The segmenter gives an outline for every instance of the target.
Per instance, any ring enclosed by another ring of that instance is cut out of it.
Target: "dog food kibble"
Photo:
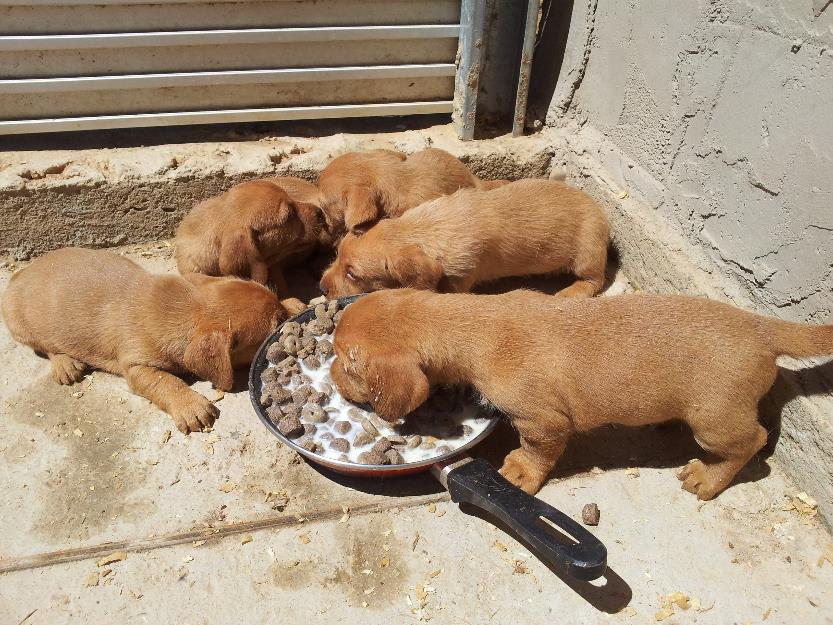
[[[350,448],[350,444],[348,440],[344,438],[334,438],[330,443],[329,447],[333,450],[340,452],[347,452]]]
[[[435,390],[427,402],[402,423],[389,423],[373,412],[359,408],[343,399],[332,382],[329,371],[334,358],[333,331],[342,314],[336,301],[317,300],[313,311],[305,313],[315,315],[303,324],[294,321],[283,324],[277,338],[266,350],[268,365],[261,375],[261,404],[278,431],[304,449],[333,460],[370,465],[396,465],[424,461],[457,449],[482,433],[491,420],[483,415],[465,389],[443,388]]]
[[[372,452],[378,452],[382,455],[392,447],[390,440],[385,437],[382,437],[375,443],[371,449]]]
[[[333,355],[334,349],[332,343],[326,339],[322,339],[322,340],[318,342],[315,352],[318,357],[323,361]]]
[[[600,516],[600,511],[598,505],[595,503],[587,503],[582,510],[582,520],[584,524],[591,526],[596,526],[599,524]]]
[[[362,430],[354,437],[354,445],[357,447],[363,447],[367,445],[372,444],[376,439],[376,437]]]
[[[368,418],[363,418],[361,421],[361,425],[364,430],[369,434],[374,437],[379,435],[378,429],[374,426]]]
[[[304,427],[297,417],[289,416],[285,416],[277,423],[278,430],[284,435],[289,438],[296,438],[302,435],[305,431]]]
[[[352,429],[352,425],[349,421],[342,420],[334,422],[333,428],[336,432],[343,435],[348,433]]]
[[[329,416],[318,404],[305,404],[301,411],[301,418],[308,422],[319,424],[325,423],[329,420]]]
[[[390,464],[403,464],[404,460],[401,454],[397,450],[393,449],[390,449],[385,452],[385,457]]]

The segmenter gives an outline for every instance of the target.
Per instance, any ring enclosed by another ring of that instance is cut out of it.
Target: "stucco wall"
[[[548,125],[560,125],[570,120],[591,125],[649,173],[667,191],[653,209],[677,225],[688,240],[705,250],[727,276],[739,282],[760,306],[788,319],[833,323],[833,9],[827,0],[731,0],[671,2],[667,0],[576,0],[568,49],[558,89],[548,115]]]
[[[634,282],[646,290],[684,292],[726,300],[742,307],[797,321],[833,324],[833,6],[830,0],[686,0],[574,0],[571,9],[559,5],[570,22],[559,30],[566,44],[546,117],[555,155],[554,168],[564,168],[570,179],[598,197],[607,206],[623,268]],[[807,370],[806,363],[786,363],[773,391],[763,406],[763,417],[782,427],[774,450],[780,462],[798,483],[819,499],[821,512],[833,523],[833,361]]]

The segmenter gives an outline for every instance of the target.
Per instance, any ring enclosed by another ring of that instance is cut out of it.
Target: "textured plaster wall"
[[[802,0],[700,1],[670,2],[666,0],[576,0],[562,79],[547,118],[550,126],[572,122],[593,127],[664,188],[651,208],[677,226],[688,241],[703,249],[727,277],[737,280],[760,306],[788,319],[833,323],[833,8],[825,1]],[[629,186],[625,171],[621,186]]]
[[[792,320],[833,324],[833,7],[830,0],[689,0],[682,2],[654,0],[574,0],[563,59],[546,119],[555,153],[554,165],[606,204],[623,268],[636,285],[647,289],[705,295]],[[798,363],[786,363],[763,409],[764,418],[780,416],[781,430],[775,454],[791,475],[819,500],[822,513],[833,522],[833,362],[803,371]]]

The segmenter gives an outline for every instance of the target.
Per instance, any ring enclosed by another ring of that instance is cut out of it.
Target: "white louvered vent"
[[[271,0],[256,2],[233,0],[169,0],[148,4],[127,0],[0,0],[0,134],[153,126],[451,112],[459,30],[460,0]]]

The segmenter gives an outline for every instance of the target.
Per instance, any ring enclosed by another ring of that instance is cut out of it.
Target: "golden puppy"
[[[429,148],[409,156],[397,151],[382,149],[348,153],[334,159],[320,174],[318,182],[321,195],[321,205],[326,217],[329,229],[335,234],[365,230],[382,217],[396,217],[408,210],[425,202],[467,187],[493,188],[509,181],[482,181],[472,174],[464,164],[447,152],[439,149]]]
[[[508,455],[500,473],[530,494],[538,491],[573,434],[607,424],[635,426],[677,419],[687,422],[700,445],[717,457],[713,462],[691,461],[679,475],[683,488],[709,500],[729,485],[736,474],[767,442],[767,432],[757,421],[758,402],[776,380],[776,356],[806,357],[833,354],[833,326],[808,326],[760,316],[711,300],[683,296],[635,295],[588,299],[557,299],[527,290],[492,296],[441,294],[405,289],[370,294],[347,308],[335,334],[332,378],[342,395],[355,402],[368,402],[383,419],[394,420],[407,415],[427,399],[431,384],[469,384],[499,410],[507,414],[520,435],[521,447]]]
[[[282,270],[283,266],[301,261],[311,255],[320,244],[331,246],[332,240],[325,228],[321,211],[317,204],[318,188],[300,178],[277,177],[268,179],[250,181],[236,185],[223,194],[200,203],[186,215],[176,233],[176,258],[179,271],[184,275],[190,273],[244,277],[265,284],[271,279],[280,294],[287,292]]]
[[[340,243],[336,260],[325,272],[320,283],[321,291],[331,297],[405,286],[439,291],[466,292],[476,284],[504,277],[571,271],[579,279],[558,294],[564,296],[592,296],[603,287],[609,237],[608,222],[601,208],[584,192],[556,181],[527,179],[515,182],[490,190],[465,189],[422,205],[397,218],[382,221],[360,236],[348,235]]]
[[[186,279],[176,276],[151,275],[130,260],[105,251],[68,248],[47,253],[14,275],[2,299],[2,314],[12,337],[50,358],[54,378],[63,385],[79,381],[89,366],[123,376],[133,391],[145,397],[172,416],[181,432],[196,431],[212,424],[219,410],[208,400],[169,372],[191,373],[214,384],[218,389],[231,390],[234,368],[248,365],[262,341],[287,315],[272,292],[258,283],[229,278],[215,278],[195,274]]]

